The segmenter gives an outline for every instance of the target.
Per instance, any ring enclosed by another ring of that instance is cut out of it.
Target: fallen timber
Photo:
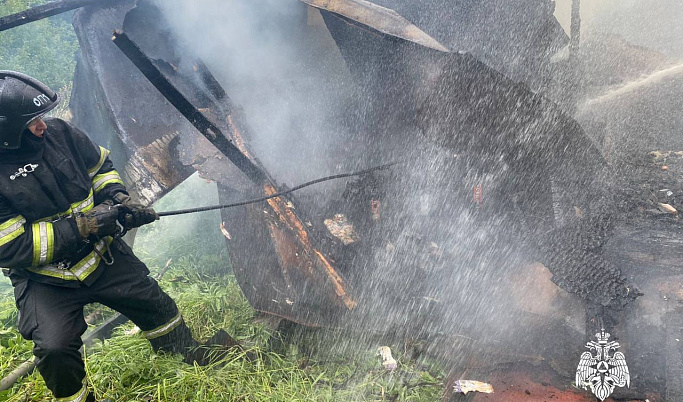
[[[390,35],[402,39],[442,52],[448,53],[450,50],[439,42],[393,10],[378,5],[365,0],[299,0],[304,3],[322,10],[328,11],[344,17],[350,20],[372,28],[383,34]]]
[[[53,16],[83,7],[94,5],[110,5],[118,0],[62,0],[34,7],[27,10],[0,18],[0,32]]]

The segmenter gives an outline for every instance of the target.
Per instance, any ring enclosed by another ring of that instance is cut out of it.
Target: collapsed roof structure
[[[597,74],[618,75],[599,69],[600,52],[590,54],[590,43],[570,57],[562,57],[570,40],[554,15],[554,2],[543,0],[414,1],[402,0],[293,0],[270,4],[197,2],[206,32],[179,23],[172,16],[176,1],[120,0],[109,5],[84,8],[75,13],[74,25],[81,45],[71,103],[73,121],[109,150],[139,199],[152,204],[196,171],[218,184],[220,200],[227,202],[272,194],[313,171],[331,174],[400,160],[403,164],[347,183],[337,183],[257,204],[221,211],[232,237],[229,243],[231,264],[244,294],[255,309],[307,326],[324,326],[430,340],[429,354],[447,362],[455,379],[464,369],[513,362],[523,365],[513,369],[532,379],[536,371],[552,372],[548,380],[556,394],[581,392],[568,388],[586,339],[606,326],[623,344],[649,358],[632,362],[631,370],[641,377],[627,390],[614,391],[625,398],[655,395],[673,401],[682,396],[683,348],[678,342],[683,316],[680,305],[662,302],[662,292],[683,299],[680,241],[673,215],[662,215],[653,224],[642,203],[678,205],[683,193],[622,205],[622,179],[635,171],[623,162],[636,153],[683,148],[677,116],[681,101],[673,89],[683,78],[680,66],[670,65],[616,89]],[[292,48],[257,62],[274,64],[261,75],[244,74],[243,68],[256,68],[247,49],[218,34],[225,24],[275,42],[286,36]],[[683,168],[671,151],[639,167],[638,178],[663,164]],[[254,32],[219,11],[220,6],[232,9],[238,18],[254,18]],[[652,188],[668,178],[650,180]]]

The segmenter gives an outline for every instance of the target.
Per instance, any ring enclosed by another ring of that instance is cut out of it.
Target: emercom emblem
[[[10,180],[14,180],[19,177],[27,177],[27,174],[30,173],[34,172],[35,170],[39,165],[37,164],[28,164],[23,167],[19,168],[17,172],[10,176]]]
[[[585,389],[590,387],[595,396],[602,401],[611,395],[616,387],[630,387],[630,377],[629,370],[626,363],[624,354],[615,350],[620,348],[619,343],[614,341],[609,342],[610,334],[605,332],[604,327],[600,333],[596,334],[597,342],[593,341],[589,341],[586,346],[591,352],[585,352],[581,355],[581,359],[576,370],[576,386]]]

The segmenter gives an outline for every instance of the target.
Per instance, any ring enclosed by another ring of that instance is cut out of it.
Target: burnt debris
[[[149,203],[159,198],[195,170],[219,184],[220,203],[230,203],[287,188],[276,183],[293,171],[304,170],[315,177],[403,159],[407,165],[265,203],[223,211],[224,233],[230,237],[230,257],[239,285],[256,310],[309,326],[332,326],[427,342],[426,351],[458,370],[472,364],[489,367],[502,362],[532,362],[538,371],[554,371],[553,384],[572,377],[585,338],[600,320],[629,344],[629,352],[642,351],[656,363],[632,363],[652,389],[664,389],[663,378],[673,377],[660,346],[675,328],[665,323],[656,328],[648,318],[672,314],[660,292],[672,299],[671,287],[680,284],[680,239],[674,214],[652,215],[659,203],[681,210],[679,139],[655,138],[655,132],[679,132],[675,117],[679,73],[664,74],[661,86],[668,96],[652,128],[643,126],[661,93],[651,82],[595,97],[605,89],[592,86],[581,93],[593,98],[586,110],[579,109],[580,124],[565,110],[574,110],[574,86],[555,79],[566,66],[550,58],[570,41],[553,16],[552,1],[443,1],[378,0],[377,5],[390,9],[457,53],[443,53],[385,33],[338,13],[309,9],[292,1],[292,18],[279,15],[258,26],[280,26],[302,47],[313,69],[285,77],[286,85],[264,88],[255,96],[276,103],[278,108],[240,108],[231,69],[225,65],[243,60],[231,51],[202,63],[192,51],[200,39],[190,36],[191,47],[183,47],[174,35],[179,33],[147,0],[125,2],[106,13],[85,8],[76,14],[75,25],[82,45],[74,99],[74,120],[101,137],[96,140],[123,150],[121,163]],[[297,98],[300,86],[332,98],[342,85],[329,85],[330,77],[309,73],[333,65],[341,71],[343,86],[352,101],[323,115],[327,128],[301,140],[302,120],[322,119],[314,97]],[[169,101],[107,40],[113,30],[122,28],[152,64],[158,86],[176,88]],[[280,133],[263,135],[245,122],[278,118],[269,114],[299,101],[305,107],[273,124]],[[624,144],[637,151],[661,150],[662,158],[640,162],[610,144]],[[589,51],[599,56],[601,47],[585,41],[577,54],[584,69],[597,72],[585,60]],[[246,174],[230,162],[229,153],[258,171]],[[210,143],[217,138],[225,142],[225,155]],[[616,73],[603,66],[600,73],[613,79]],[[605,82],[594,74],[583,83]],[[442,13],[431,12],[446,3],[452,6]],[[643,165],[634,172],[624,161]],[[321,145],[316,137],[334,137]],[[628,80],[641,73],[628,70]],[[632,302],[642,292],[644,303]],[[259,8],[244,0],[244,7]]]

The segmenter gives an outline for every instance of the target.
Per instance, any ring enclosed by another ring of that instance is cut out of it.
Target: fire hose
[[[363,170],[350,173],[339,174],[325,177],[310,181],[289,189],[264,197],[234,203],[219,205],[171,211],[161,212],[158,213],[159,217],[179,215],[229,208],[247,205],[265,201],[270,199],[279,197],[319,183],[349,177],[361,176],[373,172],[386,169],[392,166],[402,163],[403,162],[394,162],[390,163]]]
[[[363,170],[350,173],[337,174],[313,180],[283,191],[278,192],[264,197],[242,201],[234,203],[195,208],[161,212],[157,213],[158,217],[174,216],[230,208],[252,204],[283,196],[313,185],[328,181],[344,178],[359,176],[386,169],[404,162],[392,162],[386,164],[377,166]],[[127,219],[126,216],[129,212],[125,208],[121,208],[119,218],[119,230],[113,237],[117,239],[121,238],[127,234],[128,230],[126,223]],[[94,248],[93,249],[106,265],[113,265],[114,259],[108,246],[105,251],[101,252]],[[121,207],[120,205],[113,208]]]

